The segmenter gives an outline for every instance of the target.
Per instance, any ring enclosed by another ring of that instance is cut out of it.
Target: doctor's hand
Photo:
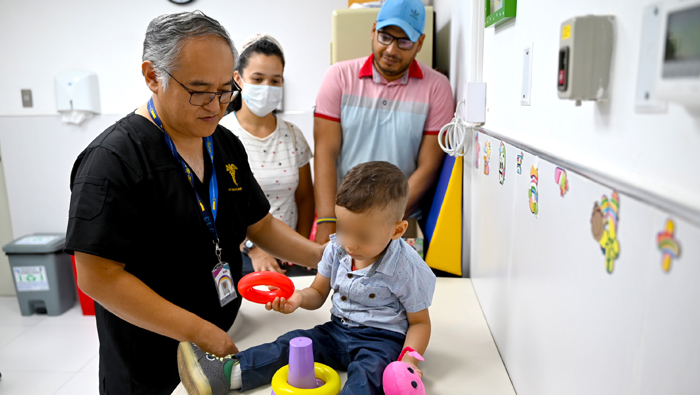
[[[257,246],[249,251],[248,255],[252,262],[253,267],[256,272],[261,271],[272,271],[284,274],[287,270],[282,269],[276,259]]]
[[[285,314],[289,314],[293,312],[300,307],[303,301],[303,297],[299,292],[295,291],[293,295],[288,299],[276,297],[273,302],[269,302],[264,306],[268,311],[273,310]]]
[[[232,339],[228,335],[228,334],[210,322],[206,322],[206,328],[198,332],[197,338],[193,342],[204,351],[219,357],[224,357],[231,354],[237,354],[239,351]]]

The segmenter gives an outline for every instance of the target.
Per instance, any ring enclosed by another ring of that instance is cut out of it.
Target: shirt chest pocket
[[[352,293],[353,299],[366,306],[387,306],[393,303],[396,299],[396,298],[387,287],[381,286],[367,286],[360,284]]]
[[[97,216],[102,212],[107,195],[108,185],[108,180],[104,178],[89,176],[82,176],[75,178],[72,188],[71,200],[69,210],[69,218],[76,217],[83,220],[91,220]]]

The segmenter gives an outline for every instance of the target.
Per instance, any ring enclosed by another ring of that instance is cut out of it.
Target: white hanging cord
[[[471,145],[474,128],[479,125],[475,124],[470,124],[466,122],[459,117],[459,108],[462,104],[466,106],[465,100],[458,102],[454,116],[451,122],[444,126],[440,131],[438,135],[438,141],[440,146],[443,151],[452,156],[464,156],[468,151]]]

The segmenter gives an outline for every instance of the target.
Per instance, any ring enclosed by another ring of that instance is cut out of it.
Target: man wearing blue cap
[[[441,128],[451,120],[454,110],[454,103],[450,84],[446,77],[414,59],[424,43],[425,8],[420,0],[387,0],[380,11],[371,33],[372,53],[369,57],[336,63],[328,71],[324,77],[316,102],[314,130],[315,148],[315,193],[318,229],[316,235],[316,242],[325,243],[335,231],[335,195],[340,180],[355,165],[370,161],[388,161],[399,167],[409,179],[410,195],[405,216],[418,216],[416,210],[422,197],[432,184],[442,163],[444,154],[439,147],[437,136]]]

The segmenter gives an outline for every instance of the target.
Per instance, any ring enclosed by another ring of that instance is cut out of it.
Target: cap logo
[[[411,14],[410,16],[415,19],[418,20],[419,12],[417,10],[413,9],[411,10]]]

